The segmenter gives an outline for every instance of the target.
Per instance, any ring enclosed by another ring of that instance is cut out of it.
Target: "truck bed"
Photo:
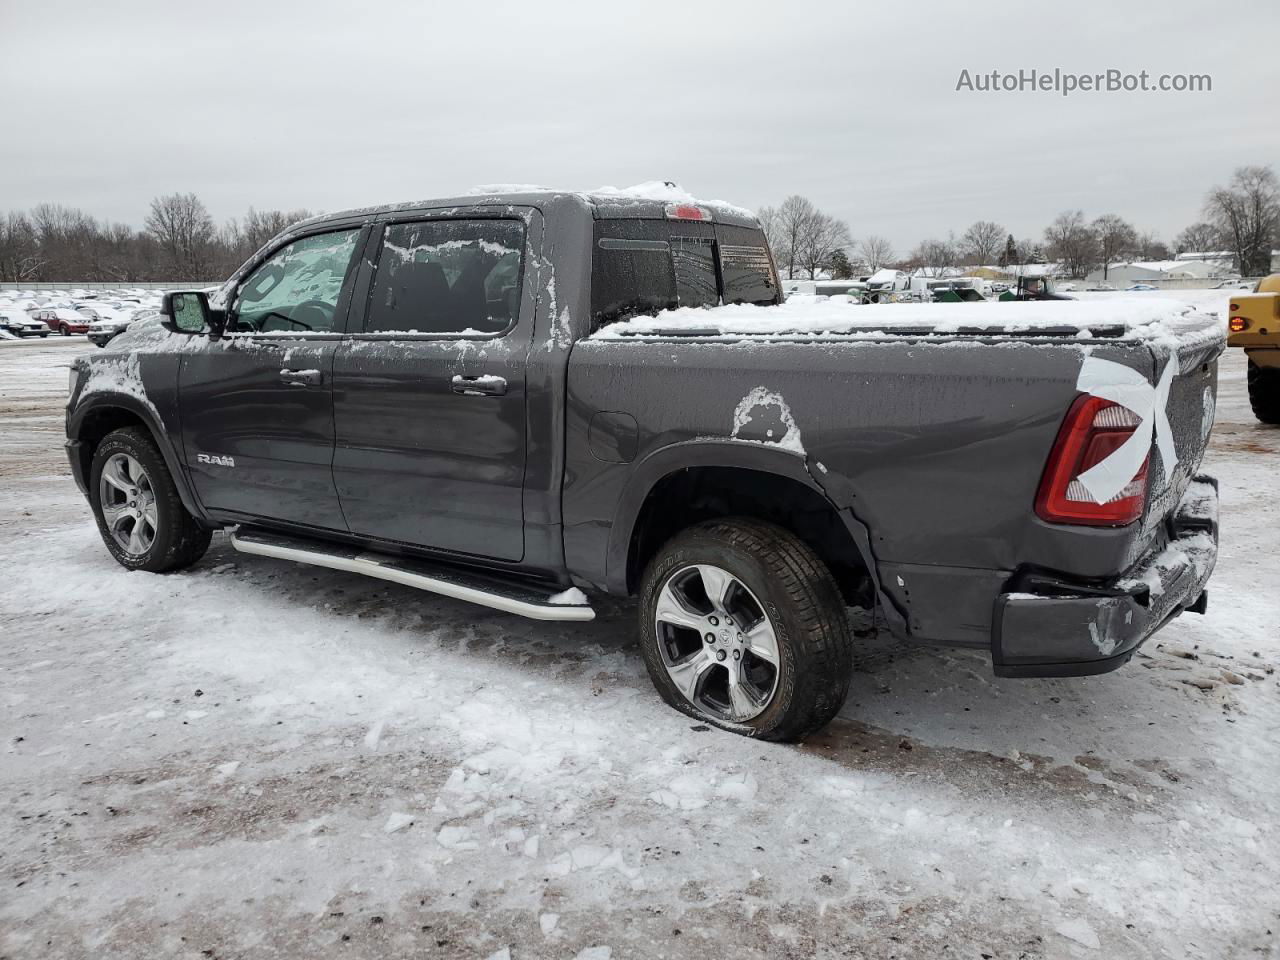
[[[1180,301],[1126,298],[1066,301],[957,303],[852,304],[846,301],[798,294],[779,306],[730,305],[711,309],[682,308],[611,324],[592,336],[596,339],[643,338],[674,336],[682,337],[855,338],[984,336],[1157,341],[1168,346],[1192,338],[1219,337],[1222,326],[1217,318]]]

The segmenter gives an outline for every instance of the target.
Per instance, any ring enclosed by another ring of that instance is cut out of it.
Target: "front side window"
[[[255,269],[239,287],[233,308],[233,329],[238,332],[328,332],[334,329],[339,295],[357,244],[359,228],[301,238],[281,248]]]
[[[517,220],[491,219],[464,220],[458,219],[392,224],[386,228],[370,295],[366,332],[467,335],[493,335],[506,331],[518,317],[524,242],[524,223]]]

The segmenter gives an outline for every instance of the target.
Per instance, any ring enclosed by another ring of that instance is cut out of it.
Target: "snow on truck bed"
[[[898,336],[1010,335],[1020,334],[1091,339],[1180,340],[1191,334],[1226,332],[1217,317],[1178,300],[1113,298],[1084,301],[1041,301],[1023,302],[856,304],[817,296],[797,295],[778,306],[732,305],[710,308],[684,307],[609,324],[593,335],[594,339],[610,339],[681,336],[824,337],[836,336],[874,339]]]

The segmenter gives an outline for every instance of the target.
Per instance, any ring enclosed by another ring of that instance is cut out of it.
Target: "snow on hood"
[[[1106,329],[1113,340],[1118,326],[1129,339],[1154,340],[1176,338],[1211,327],[1225,335],[1217,318],[1180,301],[1163,299],[1105,299],[1086,301],[1058,301],[884,304],[852,305],[840,300],[798,295],[777,306],[733,305],[710,308],[684,307],[609,324],[592,336],[597,339],[662,335],[807,336],[840,335],[871,338],[899,335],[943,335],[959,333],[1034,333],[1038,330],[1074,331],[1080,340],[1093,337],[1092,329]]]

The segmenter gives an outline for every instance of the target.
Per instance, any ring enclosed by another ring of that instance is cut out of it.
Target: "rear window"
[[[722,303],[778,303],[778,286],[762,231],[755,229],[686,221],[608,219],[595,221],[592,288],[592,329],[640,315],[648,315],[679,306],[712,306]]]

